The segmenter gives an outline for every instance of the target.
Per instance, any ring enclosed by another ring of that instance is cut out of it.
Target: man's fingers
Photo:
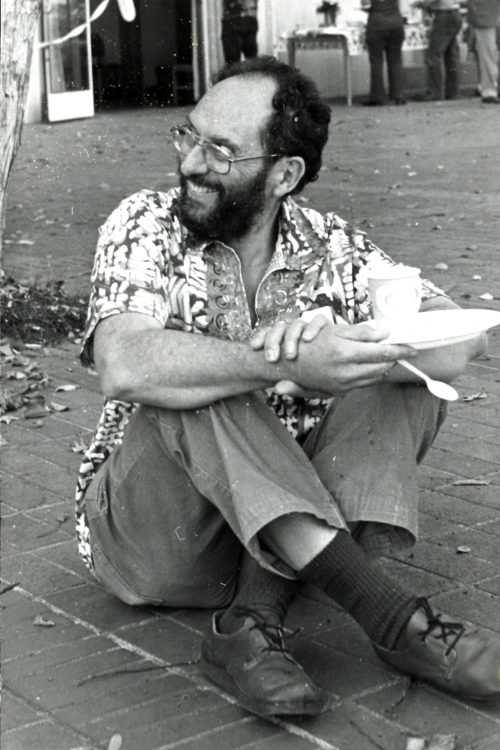
[[[287,328],[284,337],[283,345],[285,356],[288,360],[296,359],[298,352],[298,348],[299,342],[303,336],[303,334],[307,327],[307,323],[299,318],[290,323]]]
[[[264,348],[265,359],[269,362],[275,362],[280,358],[281,348],[287,325],[284,321],[280,321],[271,328],[267,330],[265,337]]]
[[[307,341],[312,341],[318,334],[327,324],[332,323],[322,314],[318,314],[309,322],[305,326],[302,333],[302,340]]]

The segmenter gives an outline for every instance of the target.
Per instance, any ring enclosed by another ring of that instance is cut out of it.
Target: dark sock
[[[229,607],[223,614],[219,620],[219,627],[223,633],[229,634],[241,628],[246,610],[258,612],[271,625],[281,625],[291,602],[295,596],[298,584],[296,580],[290,580],[274,574],[266,569],[257,566],[248,582],[242,586]]]
[[[397,587],[379,567],[368,561],[364,552],[347,531],[340,530],[332,541],[304,568],[298,572],[299,579],[315,585],[321,589],[354,618],[373,642],[387,649],[393,649],[401,632],[418,606],[415,596],[409,595]]]

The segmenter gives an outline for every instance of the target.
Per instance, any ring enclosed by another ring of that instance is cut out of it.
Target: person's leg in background
[[[458,42],[458,37],[462,24],[460,13],[456,12],[450,12],[450,32],[452,36],[449,43],[444,52],[445,88],[444,94],[446,100],[451,100],[456,99],[459,93],[460,77],[460,50]]]
[[[479,67],[482,102],[495,102],[498,98],[499,68],[499,61],[498,63],[499,52],[496,40],[496,28],[489,29],[476,29],[474,34]]]
[[[398,105],[406,103],[404,88],[404,79],[402,53],[402,47],[404,40],[404,27],[391,30],[387,37],[386,48],[386,55],[389,86],[389,98]]]
[[[426,55],[427,75],[427,98],[434,100],[441,100],[444,96],[444,53],[450,41],[450,35],[448,25],[448,18],[449,12],[435,12],[433,18]]]
[[[385,97],[385,93],[383,72],[385,41],[385,36],[378,30],[372,30],[368,29],[366,33],[366,43],[368,51],[370,66],[370,90],[369,99],[364,104],[369,106],[372,105],[380,105],[384,103]]]
[[[240,61],[242,51],[240,38],[232,20],[224,19],[222,22],[222,33],[221,38],[224,56],[226,64],[233,64]]]
[[[257,18],[250,16],[246,16],[239,18],[236,27],[240,39],[241,49],[245,58],[251,58],[257,56],[258,52],[257,40],[258,24]]]

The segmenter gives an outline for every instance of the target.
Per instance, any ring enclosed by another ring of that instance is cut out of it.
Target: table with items
[[[360,55],[366,50],[365,39],[365,24],[356,23],[340,26],[326,26],[313,29],[298,29],[282,35],[278,44],[278,51],[286,51],[287,61],[292,66],[296,64],[297,51],[301,50],[324,49],[328,50],[339,49],[343,52],[344,70],[344,81],[347,105],[352,106],[352,81],[351,58],[356,55]],[[402,50],[410,50],[423,49],[427,47],[430,28],[429,19],[422,21],[408,23],[405,27],[405,39]]]

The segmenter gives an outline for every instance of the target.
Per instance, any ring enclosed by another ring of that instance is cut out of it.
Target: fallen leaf
[[[71,446],[71,450],[76,453],[80,453],[84,454],[87,451],[88,447],[85,442],[81,439],[77,441],[74,441],[73,445]]]
[[[119,750],[122,746],[123,740],[121,735],[117,733],[111,737],[111,738],[109,742],[107,750]]]
[[[472,279],[475,281],[481,280],[483,276],[479,275],[476,274],[472,276]]]
[[[46,618],[42,615],[36,615],[33,622],[33,625],[41,627],[53,627],[55,626],[55,622],[51,620]]]
[[[66,405],[55,403],[57,402],[50,401],[49,403],[50,409],[57,412],[61,412],[69,410],[69,407]]]
[[[443,262],[439,262],[433,267],[437,270],[448,270],[449,266],[445,263]]]
[[[10,424],[11,421],[15,420],[19,420],[19,417],[13,416],[9,414],[7,414],[0,417],[0,423]]]
[[[407,740],[406,750],[424,750],[426,741],[424,738],[416,737],[408,737]]]
[[[456,746],[456,736],[448,734],[436,734],[431,737],[427,750],[455,750]]]
[[[493,300],[494,298],[494,296],[490,293],[485,293],[481,295],[480,294],[479,299],[488,300]]]
[[[462,397],[462,401],[466,402],[470,402],[483,399],[487,399],[488,398],[488,394],[483,391],[485,390],[482,390],[482,391],[468,395],[466,395]]]
[[[79,385],[71,384],[67,384],[65,385],[57,386],[55,390],[55,392],[67,392],[75,390],[80,388],[80,386]]]

